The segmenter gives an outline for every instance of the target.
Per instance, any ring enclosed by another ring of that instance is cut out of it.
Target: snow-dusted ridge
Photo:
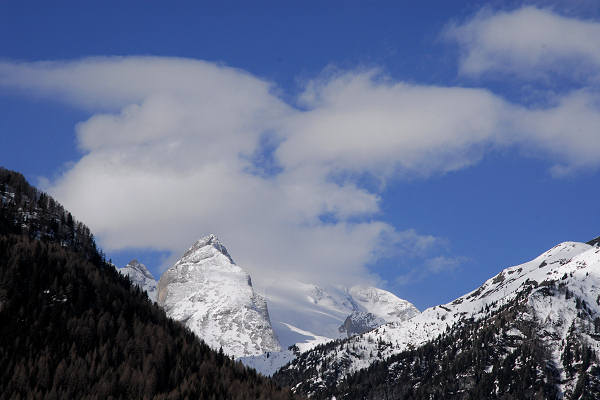
[[[162,275],[158,284],[158,304],[164,308],[168,316],[183,323],[210,346],[216,349],[222,348],[225,353],[236,357],[240,357],[280,351],[280,345],[272,328],[265,299],[254,291],[250,276],[246,270],[235,264],[224,246],[215,235],[209,235],[202,238],[192,245],[177,262]]]
[[[449,303],[429,308],[405,322],[389,323],[367,333],[347,339],[342,346],[323,352],[314,350],[303,355],[302,360],[296,360],[281,371],[299,369],[321,371],[318,376],[312,376],[315,387],[322,383],[325,375],[330,374],[338,381],[351,373],[367,367],[377,360],[382,360],[408,349],[415,348],[445,333],[448,328],[457,326],[466,321],[482,321],[506,306],[518,304],[521,310],[518,318],[534,323],[540,330],[539,336],[551,355],[551,361],[560,371],[565,343],[573,332],[600,355],[600,343],[593,320],[600,315],[600,247],[574,242],[565,242],[556,246],[530,261],[504,270],[487,281],[477,289]],[[574,381],[563,374],[561,390],[564,394],[573,389]]]

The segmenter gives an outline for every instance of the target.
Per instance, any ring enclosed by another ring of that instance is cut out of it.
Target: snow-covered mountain
[[[157,282],[146,266],[135,259],[132,259],[127,265],[117,270],[122,274],[129,277],[133,284],[138,285],[139,287],[147,292],[149,298],[153,301],[157,301]]]
[[[418,313],[416,307],[407,301],[399,298],[390,292],[378,288],[366,286],[356,286],[349,288],[341,286],[331,286],[325,287],[291,280],[280,279],[264,288],[269,306],[272,323],[283,347],[287,347],[296,344],[303,351],[325,341],[347,336],[347,332],[342,328],[344,323],[349,316],[357,313],[361,315],[371,314],[373,318],[381,323],[406,320]]]
[[[576,373],[565,360],[575,360],[588,350],[600,355],[600,247],[576,242],[565,242],[554,247],[533,260],[504,270],[477,289],[447,304],[430,308],[402,323],[389,323],[371,331],[325,348],[316,349],[303,354],[278,373],[277,378],[283,384],[298,385],[297,390],[308,394],[318,392],[329,385],[336,385],[349,375],[370,366],[376,362],[436,340],[453,331],[460,338],[469,338],[485,327],[495,334],[486,338],[487,346],[496,346],[487,373],[493,373],[495,363],[500,363],[527,343],[540,343],[545,358],[542,364],[548,366],[554,375],[553,384],[560,395],[569,398],[576,392],[576,385],[592,384],[595,378],[585,377],[579,384],[581,374],[590,374],[589,369]],[[403,359],[394,360],[395,364],[386,366],[385,372],[399,368]],[[523,367],[528,359],[519,360],[515,357],[513,368]],[[396,379],[408,370],[397,370]],[[573,356],[573,348],[577,348],[578,356]],[[513,345],[501,345],[508,342],[511,337]],[[458,352],[470,350],[458,348]],[[591,370],[592,375],[599,371]]]
[[[354,286],[347,291],[355,306],[353,312],[348,316],[339,330],[351,336],[369,331],[385,323],[406,321],[420,312],[414,305],[407,301],[399,298],[390,292],[378,288],[366,286]]]
[[[317,285],[282,279],[279,279],[265,288],[272,324],[284,349],[293,346],[295,350],[285,350],[279,353],[272,353],[244,358],[240,361],[266,375],[271,375],[282,366],[295,358],[298,353],[307,351],[318,345],[324,344],[336,339],[343,338],[373,329],[387,322],[401,322],[417,314],[418,310],[410,303],[385,290],[367,286],[356,286],[349,288],[339,286],[321,287]]]
[[[280,346],[271,325],[265,299],[254,291],[250,276],[246,270],[236,265],[224,246],[215,235],[209,235],[199,240],[170,268],[161,277],[158,284],[158,304],[162,306],[170,317],[183,323],[214,349],[223,348],[224,353],[237,357],[247,356],[280,351]]]

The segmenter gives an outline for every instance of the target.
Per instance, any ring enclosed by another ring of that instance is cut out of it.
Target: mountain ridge
[[[341,394],[335,388],[360,376],[364,382],[372,379],[367,370],[375,365],[383,363],[394,369],[386,360],[405,356],[416,349],[420,351],[435,341],[453,332],[459,335],[470,329],[478,332],[478,324],[484,327],[491,318],[496,318],[508,309],[516,315],[501,333],[496,330],[487,338],[491,345],[498,342],[497,335],[514,335],[531,338],[542,343],[548,353],[539,359],[554,366],[557,376],[552,385],[558,396],[572,397],[583,387],[596,381],[597,355],[593,356],[585,371],[575,373],[571,371],[571,362],[564,363],[565,357],[569,359],[569,341],[595,354],[600,353],[600,296],[596,297],[600,289],[600,248],[577,242],[564,242],[526,263],[505,269],[476,289],[447,304],[433,307],[400,324],[387,324],[367,333],[317,348],[303,354],[275,374],[277,381],[294,386],[296,391],[319,398]],[[403,387],[397,390],[403,393],[415,393],[416,387]],[[512,355],[512,350],[498,346],[498,350]],[[407,370],[401,368],[396,373],[406,377]],[[522,327],[519,322],[530,324],[530,332]],[[468,390],[480,390],[479,386],[465,386]],[[431,374],[443,375],[432,366]],[[467,374],[466,366],[461,366],[461,373]],[[500,362],[496,355],[489,362]],[[469,346],[459,351],[474,351]],[[432,351],[442,351],[434,346]],[[346,384],[347,393],[352,392]]]

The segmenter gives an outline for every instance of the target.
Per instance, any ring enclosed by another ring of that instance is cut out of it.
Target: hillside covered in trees
[[[310,357],[323,358],[325,352],[351,350],[352,345],[343,340],[322,345],[311,353],[303,353],[295,362],[305,365],[298,370],[284,368],[273,377],[282,384],[294,385],[299,392],[308,393],[315,399],[402,399],[407,400],[430,399],[507,399],[563,399],[558,388],[567,381],[562,381],[559,366],[567,372],[565,378],[574,381],[574,390],[566,394],[568,399],[595,400],[600,392],[600,370],[595,352],[573,332],[567,338],[565,355],[560,366],[550,360],[549,350],[538,335],[539,327],[533,322],[519,319],[524,307],[516,302],[504,307],[492,317],[483,323],[470,320],[420,347],[401,352],[384,360],[375,361],[369,368],[361,370],[341,380],[337,374],[321,374],[324,384],[315,384],[310,380],[314,372],[310,366]],[[567,292],[566,288],[547,288],[564,296]],[[600,333],[600,318],[597,318],[594,330]]]
[[[89,230],[52,198],[30,186],[20,174],[0,168],[0,366],[0,399],[36,398],[41,399],[77,398],[102,399],[112,398],[177,399],[192,398],[215,399],[288,399],[296,396],[221,353],[213,351],[182,325],[166,317],[163,311],[148,300],[147,295],[118,273],[97,248]]]

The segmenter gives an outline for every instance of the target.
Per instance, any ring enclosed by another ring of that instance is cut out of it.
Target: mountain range
[[[404,322],[387,324],[358,336],[329,343],[302,354],[274,375],[277,381],[313,398],[431,398],[457,399],[478,398],[562,398],[566,399],[597,398],[600,394],[600,370],[597,357],[600,349],[600,247],[595,243],[564,242],[528,262],[505,269],[475,290],[447,304],[432,307]]]
[[[597,356],[600,345],[600,239],[594,239],[587,243],[567,242],[558,245],[530,261],[504,270],[473,291],[450,302],[420,312],[411,304],[382,289],[365,286],[323,288],[317,285],[282,279],[275,286],[267,287],[265,295],[269,311],[263,315],[285,349],[243,354],[240,361],[266,375],[273,375],[277,382],[312,398],[385,398],[392,393],[391,398],[469,398],[475,393],[484,398],[558,398],[573,399],[588,393],[600,393],[600,373]],[[210,235],[224,255],[217,264],[233,263],[227,251],[214,235]],[[226,350],[231,343],[220,341]],[[424,367],[415,371],[414,362]],[[196,330],[200,337],[207,334]],[[430,357],[424,360],[423,351]],[[486,349],[477,353],[479,347]]]
[[[165,271],[157,283],[145,266],[134,259],[119,270],[163,307],[169,316],[183,323],[213,348],[219,349],[268,375],[294,357],[294,350],[281,350],[293,346],[301,352],[337,338],[350,336],[370,330],[387,322],[406,320],[419,312],[412,304],[382,289],[365,286],[323,288],[315,285],[281,279],[276,290],[272,287],[267,289],[266,299],[254,289],[250,275],[245,269],[235,264],[227,249],[215,235],[211,234],[196,241],[172,267]]]
[[[280,278],[277,285],[254,286],[248,271],[235,263],[227,249],[214,234],[199,239],[156,281],[146,267],[135,259],[117,271],[97,247],[91,231],[52,198],[29,185],[20,174],[0,168],[0,364],[0,398],[292,398],[305,396],[314,399],[598,399],[600,390],[600,237],[586,243],[564,242],[525,263],[502,270],[474,290],[450,302],[419,312],[413,305],[384,290],[369,286],[323,286]]]

